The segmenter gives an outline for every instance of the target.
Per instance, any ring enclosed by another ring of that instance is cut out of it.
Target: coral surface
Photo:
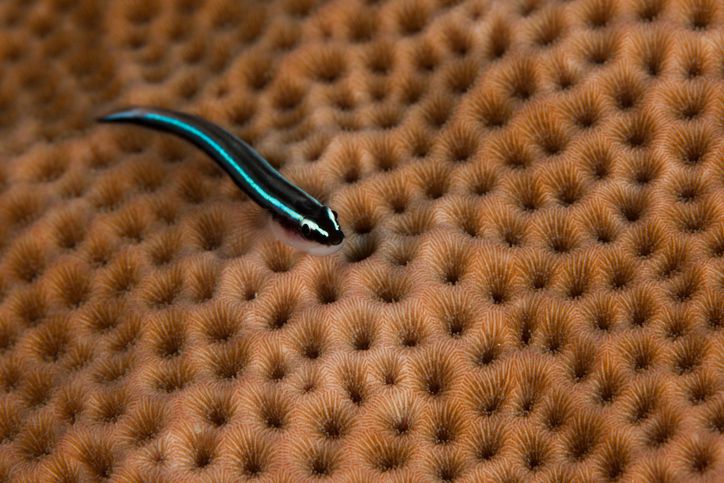
[[[393,0],[257,0],[2,0],[0,12],[0,481],[388,481],[411,482],[458,481],[723,481],[724,472],[724,6],[718,0]],[[270,237],[264,216],[202,152],[175,138],[132,126],[97,126],[94,117],[133,103],[173,108],[205,116],[253,143],[285,175],[336,209],[349,239],[337,255],[317,259],[295,252]]]

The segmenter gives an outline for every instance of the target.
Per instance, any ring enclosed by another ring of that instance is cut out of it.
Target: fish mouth
[[[319,256],[323,256],[330,255],[340,250],[343,239],[340,239],[338,243],[334,244],[322,244],[305,238],[296,230],[275,221],[271,218],[271,231],[277,239],[294,248],[312,255]]]
[[[333,234],[333,235],[330,239],[330,243],[335,246],[340,245],[343,241],[345,237],[343,232],[339,231],[338,233]]]

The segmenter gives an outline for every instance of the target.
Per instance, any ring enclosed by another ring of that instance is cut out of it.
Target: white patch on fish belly
[[[283,226],[270,218],[270,228],[272,233],[278,240],[299,250],[317,256],[323,256],[332,254],[336,252],[341,248],[342,244],[336,245],[323,245],[304,238],[298,233]]]

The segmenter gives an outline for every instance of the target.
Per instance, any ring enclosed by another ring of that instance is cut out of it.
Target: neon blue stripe
[[[292,218],[300,223],[305,217],[292,210],[280,201],[263,190],[237,163],[227,152],[212,139],[201,131],[193,126],[173,118],[152,113],[143,113],[143,116],[152,119],[171,124],[189,132],[201,139],[210,146],[217,152],[244,178],[245,182],[270,203],[286,213]],[[115,116],[118,118],[124,116]]]

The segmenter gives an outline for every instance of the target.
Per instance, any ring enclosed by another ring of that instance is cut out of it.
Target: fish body
[[[261,154],[241,139],[217,125],[200,117],[167,109],[139,107],[134,107],[114,112],[99,118],[99,122],[134,124],[173,134],[188,141],[209,155],[231,178],[234,182],[247,196],[272,215],[273,222],[272,231],[278,238],[294,247],[315,255],[325,255],[338,251],[344,238],[344,234],[338,222],[337,213],[282,176]]]

